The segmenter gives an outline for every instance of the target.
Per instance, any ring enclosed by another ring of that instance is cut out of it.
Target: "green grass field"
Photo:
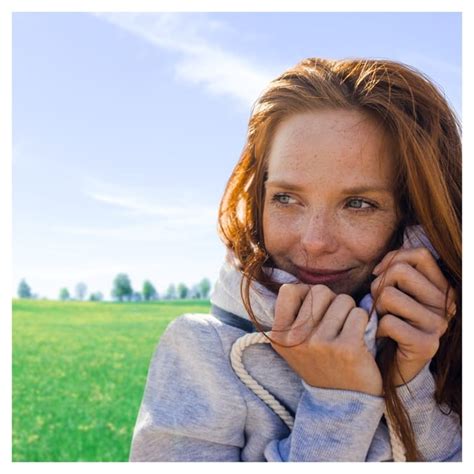
[[[149,362],[158,340],[168,323],[181,314],[188,312],[208,313],[210,305],[208,301],[200,301],[137,303],[117,303],[67,302],[13,300],[13,461],[127,461],[132,433],[143,392]]]

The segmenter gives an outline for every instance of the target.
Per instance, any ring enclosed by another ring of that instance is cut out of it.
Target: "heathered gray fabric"
[[[224,324],[211,315],[186,314],[173,321],[162,336],[151,363],[144,395],[133,437],[130,456],[132,461],[392,461],[388,429],[383,420],[384,398],[347,390],[325,389],[308,386],[267,343],[248,347],[243,355],[243,362],[249,373],[295,415],[295,424],[291,432],[277,415],[237,378],[230,364],[229,354],[234,341],[246,333],[241,330]],[[445,415],[434,401],[434,381],[427,365],[409,384],[397,389],[412,421],[420,453],[426,461],[461,461],[461,431],[458,417],[453,413]],[[235,285],[238,273],[228,261],[222,271],[211,301],[227,311],[248,318]],[[271,324],[269,310],[274,304],[270,297],[261,299],[260,316]],[[373,345],[374,330],[367,330],[366,342]]]

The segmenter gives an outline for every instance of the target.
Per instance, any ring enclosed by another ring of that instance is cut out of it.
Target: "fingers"
[[[431,334],[423,333],[394,315],[388,314],[380,319],[377,330],[376,337],[388,337],[396,341],[398,345],[398,350],[401,356],[407,360],[413,359],[414,354],[417,359],[428,360],[435,355],[439,347],[439,337]]]
[[[426,333],[435,334],[439,337],[447,330],[448,324],[446,318],[431,311],[414,299],[393,286],[383,287],[379,294],[376,303],[376,309],[379,315],[383,315],[389,313],[400,317],[407,321],[413,326]]]
[[[336,296],[334,292],[324,285],[316,285],[310,287],[310,290],[306,296],[301,309],[303,313],[307,313],[313,315],[313,322],[318,323],[321,319]]]
[[[439,314],[444,315],[445,295],[422,274],[406,262],[398,262],[391,265],[371,283],[371,292],[374,298],[378,298],[384,287],[395,287],[414,298],[420,303],[428,306]]]
[[[298,344],[304,341],[318,324],[336,295],[327,287],[323,285],[317,285],[313,286],[297,284],[298,285],[290,284],[281,286],[275,309],[275,319],[271,336],[278,342],[293,345]]]
[[[378,275],[387,270],[388,267],[398,263],[406,263],[420,272],[423,276],[440,290],[444,294],[448,287],[448,283],[441,271],[436,261],[428,249],[421,247],[423,248],[405,249],[400,249],[388,252],[379,264],[374,269],[374,274]]]
[[[447,296],[448,282],[443,277],[445,284],[443,292],[435,285],[422,273],[405,261],[398,261],[390,264],[371,284],[371,293],[376,301],[385,287],[392,286],[398,288],[405,293],[411,296],[417,301],[438,315],[443,317],[449,320],[456,313],[455,292],[450,286]]]
[[[294,284],[284,284],[280,287],[275,308],[275,316],[272,330],[276,332],[281,331],[285,331],[289,329],[293,323],[308,292],[310,291],[310,285]]]
[[[354,307],[349,313],[344,323],[344,325],[341,331],[340,336],[341,340],[354,341],[359,341],[363,340],[364,336],[369,320],[369,316],[367,311],[359,307]]]
[[[356,304],[353,298],[346,294],[340,294],[334,298],[321,321],[317,329],[319,337],[326,339],[333,339],[337,337],[341,330],[351,310],[355,308]]]
[[[324,285],[317,285],[313,286],[288,284],[281,287],[279,293],[275,310],[275,318],[271,336],[276,342],[293,345],[301,344],[311,333],[319,340],[332,340],[336,338],[346,324],[346,320],[352,311],[356,309],[356,304],[353,298],[346,294],[337,295]],[[365,310],[359,308],[350,318],[356,318],[356,333],[363,336],[368,320]]]
[[[436,261],[425,247],[415,249],[402,249],[390,252],[384,258],[374,269],[373,273],[377,276],[370,287],[377,311],[382,317],[379,321],[376,337],[389,337],[397,343],[397,352],[398,370],[393,379],[397,386],[413,378],[438,351],[440,338],[447,331],[449,319],[456,313],[455,293],[442,273]]]

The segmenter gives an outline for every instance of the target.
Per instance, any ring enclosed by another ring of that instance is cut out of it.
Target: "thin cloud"
[[[87,197],[96,201],[113,207],[131,216],[153,216],[161,218],[160,222],[172,223],[177,225],[181,223],[185,224],[198,219],[202,222],[214,221],[217,217],[217,207],[206,206],[196,203],[196,198],[190,195],[186,196],[184,190],[180,194],[180,198],[171,202],[168,197],[174,194],[163,190],[135,189],[114,184],[96,179],[87,179],[83,192]]]
[[[207,91],[215,95],[230,96],[247,107],[255,101],[265,86],[275,75],[276,71],[268,71],[254,64],[249,60],[223,48],[206,37],[209,33],[225,31],[227,26],[222,22],[217,22],[202,15],[171,13],[154,14],[132,13],[100,13],[95,16],[143,39],[158,48],[178,53],[178,57],[175,65],[175,73],[179,79],[201,86]]]
[[[87,197],[121,212],[124,216],[129,218],[125,225],[113,226],[57,226],[55,231],[82,236],[102,238],[111,238],[129,241],[147,242],[165,239],[169,242],[186,240],[189,236],[189,229],[193,229],[193,235],[208,236],[216,233],[217,217],[217,205],[213,207],[197,203],[195,197],[184,195],[184,190],[180,195],[179,200],[170,201],[168,197],[174,195],[166,190],[149,190],[142,188],[136,189],[96,179],[88,178],[86,182],[83,192]]]
[[[201,239],[208,239],[217,235],[216,228],[216,224],[203,222],[199,215],[194,217],[168,223],[151,222],[138,225],[117,226],[113,227],[81,226],[56,226],[54,229],[55,232],[78,236],[102,239],[135,243],[143,243],[150,242],[164,244],[175,244],[193,242],[194,244]]]
[[[118,195],[91,192],[86,194],[91,198],[99,202],[111,205],[136,215],[147,215],[152,216],[175,217],[186,211],[178,207],[172,207],[153,204],[139,197]]]

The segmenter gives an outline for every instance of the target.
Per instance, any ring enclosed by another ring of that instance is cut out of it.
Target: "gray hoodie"
[[[292,432],[274,412],[240,381],[231,367],[229,355],[233,343],[246,332],[222,322],[212,315],[186,314],[173,321],[162,336],[151,363],[144,395],[133,436],[129,461],[393,461],[388,429],[383,418],[384,398],[355,391],[317,388],[307,385],[268,344],[258,344],[248,347],[243,354],[243,362],[248,372],[295,416]],[[411,419],[419,451],[425,461],[461,461],[461,430],[458,416],[444,407],[439,407],[434,400],[434,380],[428,365],[412,381],[397,389]],[[249,319],[240,297],[240,274],[229,260],[223,267],[211,299],[213,304],[240,317]],[[265,328],[271,327],[275,295],[261,287],[251,293],[252,307]],[[377,321],[371,318],[365,336],[369,350],[375,350],[375,330]],[[280,281],[290,281],[286,272],[277,271]]]

